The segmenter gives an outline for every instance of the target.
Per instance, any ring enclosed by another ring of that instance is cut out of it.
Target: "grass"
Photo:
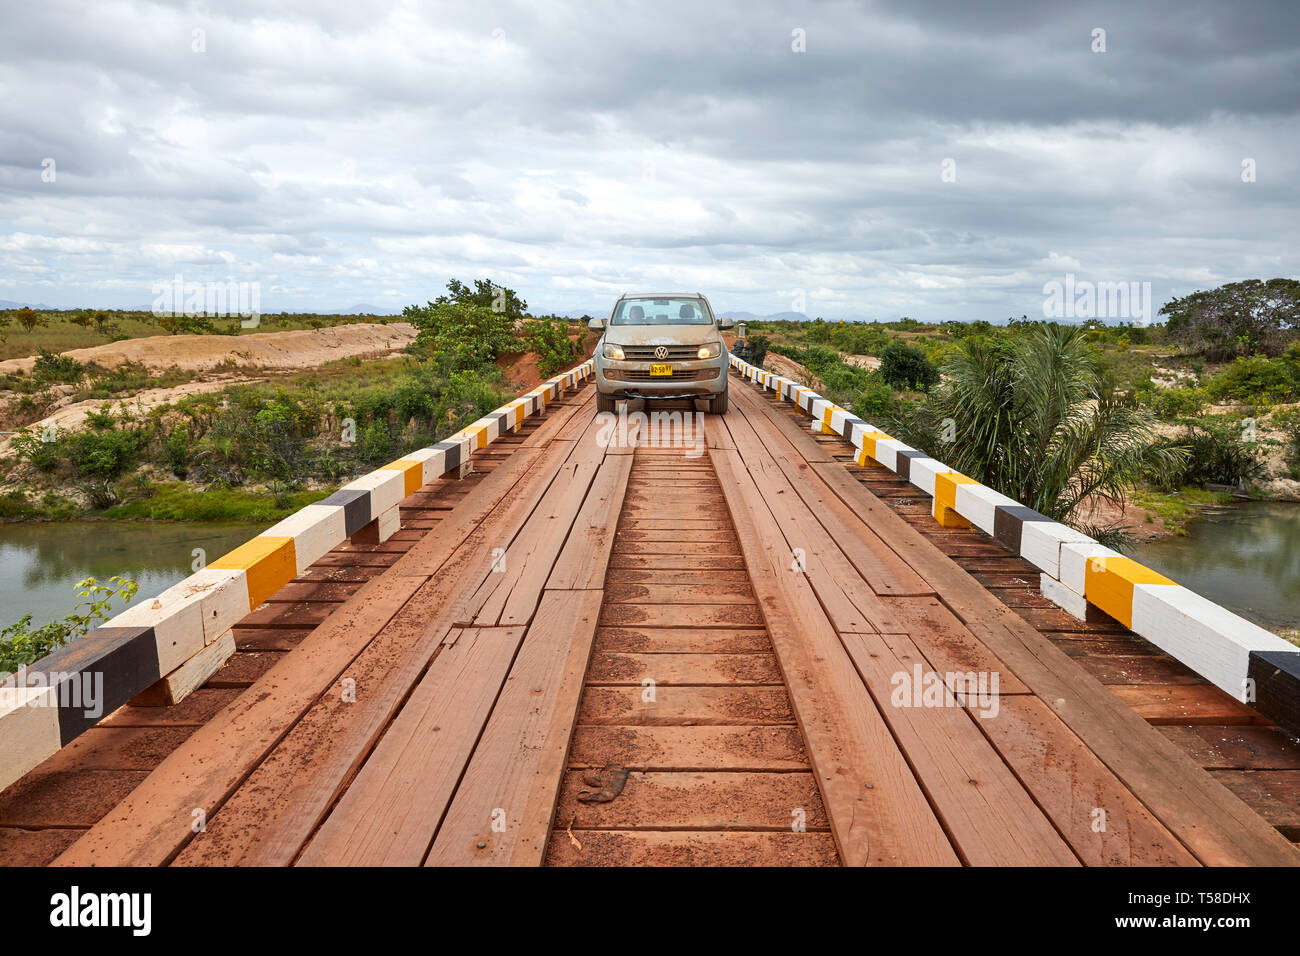
[[[1179,535],[1186,535],[1186,523],[1207,507],[1231,503],[1234,499],[1231,493],[1208,491],[1192,486],[1186,486],[1176,491],[1166,492],[1144,489],[1135,490],[1132,497],[1133,503],[1147,511],[1149,521],[1159,517],[1164,528]]]
[[[103,518],[128,519],[267,522],[279,520],[308,505],[328,496],[334,489],[292,492],[281,499],[281,506],[277,506],[274,494],[240,489],[199,490],[178,481],[154,484],[148,497],[111,507],[100,513]]]
[[[80,516],[81,510],[75,503],[51,490],[47,491],[37,500],[30,500],[22,490],[13,489],[0,494],[0,522],[11,520],[69,520]]]

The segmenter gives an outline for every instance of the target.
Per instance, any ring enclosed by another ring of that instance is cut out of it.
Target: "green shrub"
[[[188,464],[190,452],[191,436],[189,426],[182,424],[171,431],[164,440],[163,445],[168,467],[175,476],[183,479],[188,473]]]
[[[0,677],[17,672],[19,668],[33,664],[70,640],[84,634],[99,623],[108,619],[114,598],[122,599],[127,605],[138,591],[138,583],[126,578],[115,576],[106,584],[99,584],[93,576],[82,580],[77,586],[77,597],[82,599],[76,605],[73,614],[35,629],[31,628],[32,614],[25,615],[16,622],[0,630]]]
[[[1198,416],[1204,405],[1205,396],[1201,390],[1187,387],[1173,387],[1167,389],[1155,390],[1151,395],[1149,404],[1156,415],[1165,422],[1178,418]]]
[[[1300,352],[1294,346],[1286,355],[1273,359],[1260,355],[1237,358],[1206,385],[1206,393],[1216,401],[1236,401],[1253,404],[1272,404],[1291,400],[1300,395]]]
[[[893,341],[881,353],[880,376],[894,388],[927,391],[940,381],[939,370],[930,362],[921,348],[899,341]]]
[[[0,520],[28,518],[33,515],[33,509],[22,490],[14,489],[0,495]]]
[[[383,421],[375,421],[365,427],[362,433],[358,453],[361,459],[376,465],[385,463],[390,460],[392,452],[392,439],[387,426]]]
[[[856,415],[869,419],[882,419],[895,413],[897,405],[893,389],[879,375],[872,375],[867,385],[849,406]]]
[[[69,433],[58,442],[74,473],[80,477],[108,481],[118,478],[135,462],[140,453],[142,444],[140,435],[133,431],[114,429],[102,430],[86,430]]]
[[[73,383],[81,382],[86,373],[86,366],[70,357],[59,354],[44,348],[40,348],[32,370],[33,377],[39,380],[52,382]]]
[[[1181,467],[1156,472],[1150,475],[1151,480],[1161,488],[1172,491],[1187,485],[1200,486],[1207,483],[1231,485],[1248,483],[1262,477],[1265,467],[1264,452],[1260,443],[1251,439],[1250,433],[1241,421],[1206,419],[1197,424],[1185,426],[1181,435],[1161,439],[1159,444],[1172,449],[1186,449],[1186,458]]]
[[[890,340],[888,333],[877,324],[845,322],[831,326],[828,338],[830,344],[841,351],[849,354],[864,355],[878,355],[888,344]]]
[[[64,461],[57,442],[44,440],[43,433],[34,432],[26,428],[19,428],[11,441],[11,446],[20,458],[30,463],[41,472],[51,473]]]
[[[579,344],[569,338],[569,323],[559,319],[531,319],[523,324],[523,338],[528,350],[539,355],[538,370],[543,377],[548,377],[570,366],[580,353]]]

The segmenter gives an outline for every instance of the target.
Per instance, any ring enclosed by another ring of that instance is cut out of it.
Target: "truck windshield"
[[[621,300],[616,307],[610,321],[610,325],[621,326],[682,325],[711,325],[713,320],[701,300],[694,298],[671,298],[632,298]]]

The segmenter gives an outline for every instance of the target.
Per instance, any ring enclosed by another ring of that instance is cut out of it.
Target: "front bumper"
[[[617,361],[604,358],[598,350],[594,364],[594,378],[597,389],[601,394],[622,398],[635,397],[646,398],[709,397],[725,392],[727,385],[728,354],[725,350],[717,357],[712,359],[666,362],[673,368],[670,376],[651,376],[649,372],[651,363],[644,361]]]

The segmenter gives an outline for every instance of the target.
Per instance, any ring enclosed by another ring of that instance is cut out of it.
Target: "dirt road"
[[[206,372],[231,361],[245,367],[268,369],[298,369],[315,367],[334,360],[353,357],[378,357],[400,350],[416,338],[416,329],[408,323],[395,322],[387,325],[358,323],[327,328],[255,333],[235,337],[222,335],[163,335],[132,339],[69,351],[63,354],[84,363],[92,362],[107,368],[131,362],[141,363],[154,373],[173,368]],[[0,374],[30,371],[35,361],[34,356],[0,362]]]

